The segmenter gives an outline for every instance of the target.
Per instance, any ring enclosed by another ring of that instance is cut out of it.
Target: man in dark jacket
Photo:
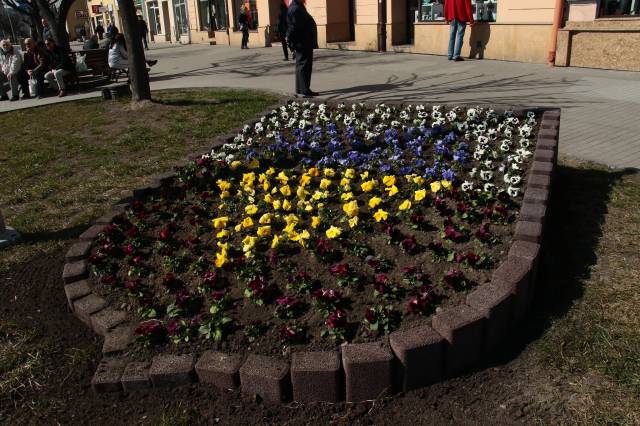
[[[43,97],[44,77],[49,68],[47,55],[36,43],[33,39],[29,38],[24,41],[27,48],[26,52],[24,55],[23,68],[27,73],[30,79],[32,78],[36,80],[37,84],[37,92],[35,95],[39,98]]]
[[[98,35],[98,39],[101,40],[103,39],[103,34],[104,36],[105,31],[104,27],[100,24],[98,24],[95,29],[95,33]]]
[[[238,23],[242,34],[241,49],[248,49],[249,32],[250,24],[250,20],[248,12],[244,5],[241,8],[240,13],[238,19]]]
[[[289,49],[286,38],[287,36],[287,16],[288,8],[286,0],[281,0],[280,9],[278,20],[278,32],[280,40],[281,41],[284,55],[284,60],[288,61],[289,57],[288,53]],[[293,55],[293,59],[295,59],[295,53],[292,49]]]
[[[148,34],[149,30],[146,22],[143,18],[142,15],[138,15],[138,23],[140,32],[143,42],[146,51],[147,49],[148,51]]]
[[[74,66],[69,57],[69,54],[63,49],[56,45],[54,40],[50,38],[45,41],[45,44],[49,60],[49,71],[45,74],[45,78],[52,87],[55,80],[59,89],[58,97],[62,97],[66,95],[66,85],[64,79],[67,76],[71,75],[74,70]]]
[[[313,50],[318,48],[317,37],[317,26],[314,20],[305,8],[305,0],[293,0],[288,10],[287,19],[287,39],[289,46],[296,52],[296,95],[304,97],[311,97],[319,95],[310,89],[311,78],[313,62]]]

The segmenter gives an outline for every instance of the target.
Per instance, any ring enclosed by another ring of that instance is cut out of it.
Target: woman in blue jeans
[[[463,43],[466,24],[474,25],[474,20],[471,0],[445,0],[445,19],[450,25],[450,36],[448,50],[448,60],[463,61],[463,58],[460,56]]]

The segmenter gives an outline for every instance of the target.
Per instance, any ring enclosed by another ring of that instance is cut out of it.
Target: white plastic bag
[[[37,79],[36,81],[35,77],[31,77],[29,80],[28,84],[30,96],[35,97],[38,95],[37,92]]]
[[[85,62],[85,56],[80,54],[76,54],[76,72],[78,73],[82,73],[88,71],[89,69]]]

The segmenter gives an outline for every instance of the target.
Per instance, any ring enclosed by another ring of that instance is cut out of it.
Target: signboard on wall
[[[92,13],[97,14],[104,13],[108,10],[103,6],[99,5],[91,5],[91,7]],[[80,12],[84,12],[82,11],[77,11]]]
[[[87,11],[82,10],[78,10],[74,13],[76,14],[76,18],[88,18],[88,14]]]

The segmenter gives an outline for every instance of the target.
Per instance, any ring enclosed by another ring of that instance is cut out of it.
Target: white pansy
[[[509,196],[513,197],[517,197],[519,193],[519,188],[510,186],[507,188],[507,192]]]
[[[510,178],[510,182],[507,183],[509,183],[513,186],[518,186],[522,179],[520,176],[515,175],[511,175]]]
[[[487,169],[492,169],[493,167],[493,163],[491,159],[487,159],[483,162],[483,166]]]
[[[484,186],[484,191],[487,192],[491,191],[494,187],[495,189],[495,185],[491,183],[485,183]]]
[[[461,188],[464,191],[469,191],[473,189],[473,183],[469,181],[466,181],[462,183]]]
[[[474,108],[471,108],[467,110],[467,118],[470,120],[475,121],[478,115],[478,111]]]
[[[469,176],[473,178],[477,173],[477,168],[474,167],[469,173]]]
[[[493,172],[489,170],[481,170],[480,173],[480,178],[485,181],[488,181],[492,179],[493,177]]]

